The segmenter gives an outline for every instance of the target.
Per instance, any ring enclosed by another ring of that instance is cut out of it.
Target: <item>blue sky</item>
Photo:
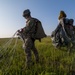
[[[73,18],[75,21],[75,7],[74,9],[75,5],[75,0],[0,0],[0,38],[6,37],[10,37],[19,29],[24,27],[25,25],[25,21],[26,21],[22,16],[23,11],[26,9],[30,9],[32,17],[38,18],[42,23],[44,29],[46,34],[49,35],[50,35],[53,30],[55,29],[58,24],[58,17],[60,10],[64,10],[67,15],[68,18]]]

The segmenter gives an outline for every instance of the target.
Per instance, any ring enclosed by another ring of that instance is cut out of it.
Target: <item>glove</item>
[[[20,30],[17,30],[17,32],[20,32]]]
[[[21,31],[22,33],[24,30],[24,28],[22,28]]]
[[[21,29],[16,31],[20,33],[24,31],[24,28]]]

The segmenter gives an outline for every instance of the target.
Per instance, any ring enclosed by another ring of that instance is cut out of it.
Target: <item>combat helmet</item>
[[[59,18],[59,20],[64,17],[68,17],[67,16],[65,12],[61,10],[59,14],[58,20]]]
[[[23,17],[28,16],[30,16],[30,12],[31,13],[29,9],[27,9],[23,11]]]

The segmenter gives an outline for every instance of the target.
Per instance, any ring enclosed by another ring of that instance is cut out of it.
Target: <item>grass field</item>
[[[55,49],[57,48],[53,47],[52,42],[50,38],[51,37],[47,37],[47,38],[42,39],[42,42],[36,41],[35,43],[36,47],[38,50],[40,58],[40,62],[37,64],[36,65],[34,55],[32,52],[32,62],[34,62],[34,63],[31,67],[30,69],[25,68],[25,53],[23,49],[22,48],[22,42],[19,38],[18,40],[16,44],[15,46],[15,43],[16,39],[14,39],[11,41],[13,42],[8,45],[10,46],[4,44],[10,39],[0,39],[0,75],[75,75],[75,52],[74,50],[69,54],[66,48],[65,47],[60,50],[61,49]]]

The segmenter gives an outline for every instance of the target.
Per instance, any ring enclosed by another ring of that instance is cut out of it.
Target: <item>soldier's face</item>
[[[27,19],[27,17],[24,13],[23,17],[26,19]]]
[[[26,16],[23,18],[28,19],[28,17]]]

